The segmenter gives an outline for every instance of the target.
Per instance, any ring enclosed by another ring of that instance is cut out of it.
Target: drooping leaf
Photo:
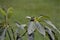
[[[8,30],[7,29],[7,33],[10,40],[12,40],[10,34]]]
[[[27,19],[31,19],[31,17],[30,16],[26,16]]]
[[[15,34],[19,33],[20,28],[16,29],[16,30]]]
[[[52,31],[49,27],[46,26],[45,29],[50,39],[51,40],[55,40],[55,37]]]
[[[26,25],[27,24],[22,24],[16,23],[17,27],[24,30],[24,28]]]
[[[39,20],[50,19],[50,17],[42,15],[39,17],[37,17],[41,19]]]
[[[58,37],[56,33],[55,33],[56,32],[52,30],[53,35],[54,34],[55,40],[58,40]]]
[[[28,25],[28,34],[30,34],[34,32],[36,28],[35,23],[34,22],[30,22]]]
[[[13,8],[11,6],[9,9],[8,7],[7,14],[8,14],[8,18],[10,18],[13,14]]]
[[[11,30],[13,35],[13,39],[15,40],[15,36],[14,31],[11,27]]]
[[[0,13],[4,16],[6,16],[6,12],[1,8],[0,9]]]
[[[60,32],[51,21],[47,20],[44,20],[45,22],[51,26],[60,33]]]
[[[22,38],[18,32],[17,35],[16,40],[22,40]]]
[[[27,29],[21,36],[22,37],[27,33]]]
[[[26,25],[27,24],[21,24],[16,21],[16,24],[18,28],[17,29],[15,33],[16,33],[17,37],[18,37],[17,32],[19,35],[20,32],[19,33],[20,29],[24,30],[24,29]],[[23,35],[20,35],[22,37],[26,34],[27,30]],[[23,38],[17,38],[20,40],[21,39]]]
[[[1,36],[1,40],[4,40],[5,39],[5,35],[7,28],[5,28]]]
[[[45,30],[43,26],[37,21],[36,20],[36,24],[35,22],[37,30],[44,36],[45,36]]]
[[[21,27],[21,29],[24,29],[26,26],[26,24],[22,24]]]
[[[30,34],[28,34],[28,40],[34,40],[34,32]]]

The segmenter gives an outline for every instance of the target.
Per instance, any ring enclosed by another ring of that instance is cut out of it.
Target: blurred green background
[[[60,0],[0,0],[0,6],[4,7],[2,6],[13,7],[14,9],[14,14],[11,21],[12,22],[15,20],[17,20],[21,23],[27,23],[27,21],[25,17],[28,16],[37,16],[44,15],[49,16],[52,22],[56,25],[59,30],[60,30]],[[35,40],[45,40],[49,40],[47,37],[44,39],[44,37],[40,34],[37,32],[35,34]],[[24,36],[24,38],[23,36],[24,40],[27,40],[27,37]],[[58,39],[60,40],[60,35],[58,33]],[[7,38],[6,40],[8,40]]]

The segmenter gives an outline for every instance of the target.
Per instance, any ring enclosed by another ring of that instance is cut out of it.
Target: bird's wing
[[[37,21],[35,24],[36,24],[37,29],[41,34],[45,36],[45,30],[43,26]]]
[[[45,28],[47,29],[45,29],[48,35],[51,40],[55,40],[54,34],[53,34],[52,30],[48,27],[46,26]]]
[[[34,32],[35,28],[35,23],[34,22],[30,22],[28,25],[28,34],[30,34]]]
[[[44,20],[45,22],[51,26],[60,33],[60,32],[51,21],[47,20]]]

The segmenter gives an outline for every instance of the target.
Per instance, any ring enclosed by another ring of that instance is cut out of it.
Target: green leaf
[[[36,27],[40,34],[41,33],[44,37],[45,35],[45,30],[42,24],[37,21],[35,23]]]
[[[42,15],[43,16],[37,17],[43,20],[46,19],[50,19],[50,17]]]
[[[49,20],[44,20],[47,24],[53,27],[56,31],[60,33],[60,32],[53,23]]]
[[[17,27],[24,30],[24,29],[26,26],[26,24],[19,24],[17,21],[16,23]]]
[[[6,12],[1,8],[0,7],[0,11],[3,16],[6,16]]]
[[[7,11],[8,15],[8,19],[9,18],[13,15],[13,8],[11,6],[10,9],[9,7]]]
[[[45,29],[50,39],[55,40],[55,37],[52,31],[49,27],[45,26],[46,29]]]
[[[5,36],[7,28],[5,28],[2,34],[1,39],[2,40],[6,39],[5,38]]]
[[[35,23],[34,22],[30,22],[28,25],[28,34],[30,34],[34,32],[36,28]]]

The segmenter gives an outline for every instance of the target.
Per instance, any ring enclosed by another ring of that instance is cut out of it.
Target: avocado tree
[[[13,8],[12,7],[6,8],[2,8],[1,6],[0,11],[0,15],[2,15],[2,19],[0,21],[0,32],[1,30],[0,40],[5,40],[5,36],[7,32],[8,33],[9,39],[12,40],[8,29],[11,28],[12,33],[14,33],[12,27],[10,27],[9,20],[11,17],[13,13]],[[14,38],[14,35],[13,36]]]
[[[44,16],[36,17],[32,17],[28,16],[26,17],[29,21],[29,23],[27,24],[20,24],[20,23],[16,21],[15,24],[16,22],[17,29],[15,33],[14,30],[12,28],[11,24],[9,23],[9,19],[10,19],[13,13],[13,8],[11,7],[7,9],[5,8],[0,8],[0,15],[1,13],[0,17],[1,15],[0,20],[0,40],[5,40],[6,34],[7,33],[8,33],[9,39],[10,40],[18,40],[22,40],[22,38],[27,32],[28,36],[28,40],[34,40],[34,34],[36,30],[38,30],[40,34],[44,36],[45,38],[47,33],[48,35],[50,40],[59,40],[55,37],[57,37],[56,34],[55,36],[56,30],[59,34],[60,32],[52,22],[50,21],[48,16]],[[24,30],[25,29],[27,31],[21,35],[20,35],[19,31],[20,33],[20,29]],[[12,32],[13,38],[13,39],[11,37],[9,30],[8,31],[9,27]],[[15,38],[15,34],[16,32],[16,36]],[[24,28],[26,27],[26,29]]]
[[[48,34],[50,40],[56,40],[55,37],[56,37],[54,29],[60,33],[60,31],[54,26],[56,25],[53,25],[51,21],[47,19],[49,18],[46,16],[35,17],[31,17],[27,16],[26,19],[27,17],[30,21],[28,25],[27,32],[28,30],[28,40],[34,40],[34,31],[37,29],[41,35],[42,34],[45,38],[46,34]],[[43,24],[46,23],[45,22],[51,26],[53,26],[51,28],[48,26]],[[42,23],[43,21],[44,23]]]

